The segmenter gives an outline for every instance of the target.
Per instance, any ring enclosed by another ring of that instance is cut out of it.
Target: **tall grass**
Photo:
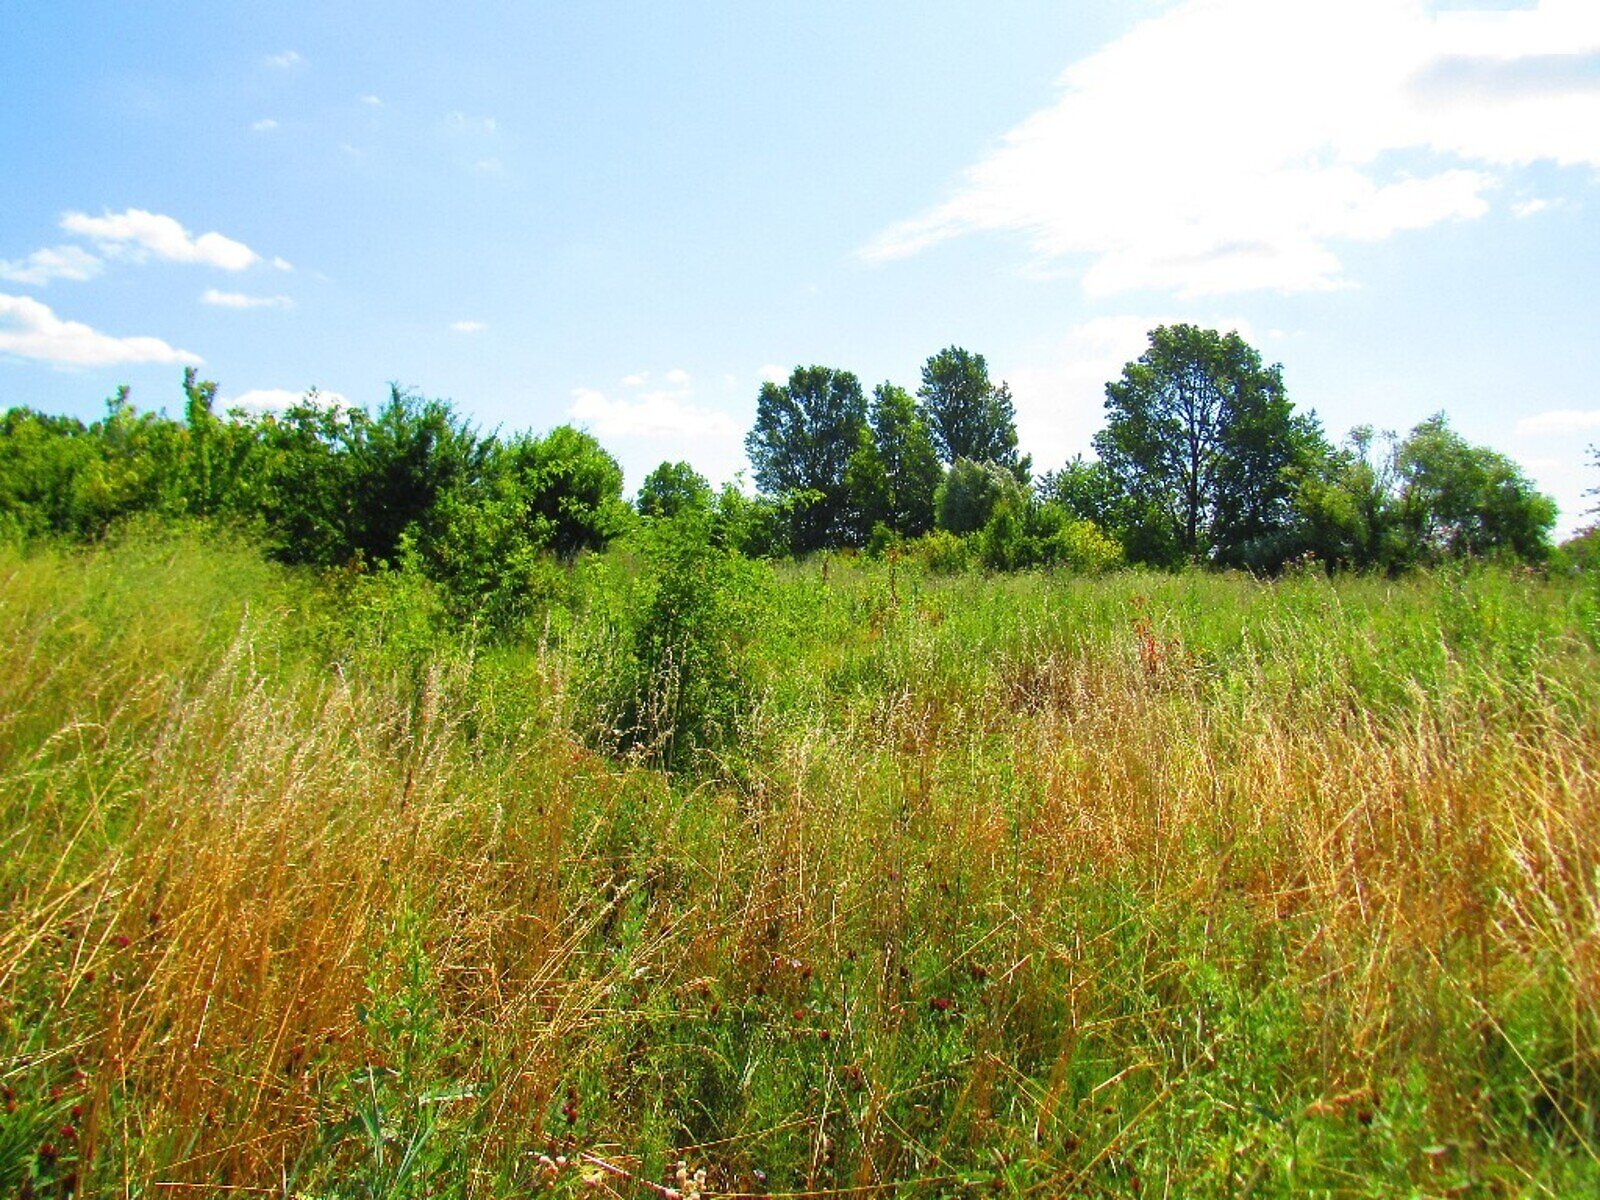
[[[87,554],[0,553],[0,1078],[0,1186],[43,1194],[523,1195],[560,1194],[1022,1195],[1579,1194],[1600,1187],[1600,683],[1591,600],[1573,584],[1485,569],[1398,582],[1189,576],[932,578],[889,563],[775,568],[706,650],[741,688],[734,721],[690,773],[594,752],[614,718],[591,677],[606,629],[624,628],[612,570],[580,572],[571,602],[522,645],[479,649],[445,629],[425,587],[403,578],[313,582],[263,566],[249,547],[147,537]]]

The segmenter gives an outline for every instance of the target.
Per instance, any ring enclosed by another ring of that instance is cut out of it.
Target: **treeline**
[[[1030,459],[1019,456],[1011,395],[1005,383],[991,382],[983,356],[952,347],[928,359],[915,398],[890,382],[879,385],[868,402],[854,374],[824,367],[797,368],[786,384],[765,384],[747,446],[759,486],[785,506],[790,543],[796,551],[845,546],[872,546],[939,533],[966,538],[959,549],[997,570],[1058,561],[1087,569],[1122,560],[1165,568],[1193,563],[1275,572],[1294,560],[1389,573],[1457,557],[1505,554],[1536,562],[1547,557],[1557,509],[1509,458],[1458,436],[1440,413],[1402,437],[1358,427],[1340,446],[1331,445],[1313,414],[1295,412],[1277,365],[1269,367],[1239,336],[1178,324],[1151,331],[1148,350],[1106,387],[1106,425],[1094,438],[1096,461],[1076,460],[1032,480]]]
[[[1060,566],[1092,572],[1129,562],[1168,567],[1196,563],[1273,572],[1296,560],[1389,573],[1454,557],[1502,553],[1533,561],[1546,557],[1556,508],[1507,457],[1464,441],[1437,415],[1400,438],[1357,429],[1341,447],[1329,444],[1314,416],[1294,411],[1280,374],[1237,336],[1181,325],[1153,330],[1147,352],[1107,386],[1106,427],[1095,437],[1096,461],[1076,460],[1035,479],[1031,459],[1019,453],[1011,391],[990,378],[984,356],[951,346],[928,359],[916,394],[887,381],[867,395],[852,372],[822,366],[798,367],[785,383],[763,384],[747,445],[759,497],[729,485],[717,492],[686,463],[662,463],[627,503],[620,466],[591,435],[566,425],[539,436],[475,431],[449,404],[396,389],[376,412],[326,402],[314,393],[281,413],[217,412],[216,385],[186,371],[182,419],[136,410],[123,388],[93,424],[16,407],[0,415],[0,532],[92,538],[135,514],[227,521],[248,527],[280,560],[326,568],[411,566],[441,585],[459,608],[493,624],[516,619],[552,582],[555,562],[604,545],[639,523],[675,522],[717,549],[762,558],[850,547],[876,552],[900,546],[936,569]]]

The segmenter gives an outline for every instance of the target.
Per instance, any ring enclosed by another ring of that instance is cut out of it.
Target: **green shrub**
[[[971,553],[967,540],[942,528],[930,533],[910,544],[910,556],[930,573],[940,575],[953,575],[967,570],[971,564]]]
[[[610,753],[634,755],[670,770],[686,770],[730,744],[751,701],[744,647],[747,632],[757,626],[765,576],[761,566],[713,543],[707,521],[692,512],[678,519],[654,521],[627,544],[635,556],[611,555],[587,565],[590,602],[575,631],[576,692],[582,706],[577,721],[593,742]]]

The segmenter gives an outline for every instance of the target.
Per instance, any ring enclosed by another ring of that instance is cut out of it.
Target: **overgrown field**
[[[771,568],[665,539],[586,560],[550,589],[524,640],[477,646],[412,575],[316,578],[266,565],[250,546],[172,534],[131,536],[93,551],[0,549],[0,1195],[524,1196],[529,1194],[910,1196],[1579,1195],[1600,1193],[1600,613],[1593,585],[1486,567],[1402,580],[1167,575],[942,577],[867,559]]]

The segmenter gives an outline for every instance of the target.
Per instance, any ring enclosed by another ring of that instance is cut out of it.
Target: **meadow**
[[[170,530],[121,533],[92,548],[0,548],[0,1194],[42,1196],[969,1196],[1576,1195],[1600,1193],[1600,596],[1592,582],[1479,564],[1391,579],[1292,572],[1277,581],[1205,572],[934,574],[912,559],[827,556],[796,565],[750,562],[680,538],[617,545],[553,577],[519,637],[482,638],[412,573],[311,572],[269,564],[250,542]]]

